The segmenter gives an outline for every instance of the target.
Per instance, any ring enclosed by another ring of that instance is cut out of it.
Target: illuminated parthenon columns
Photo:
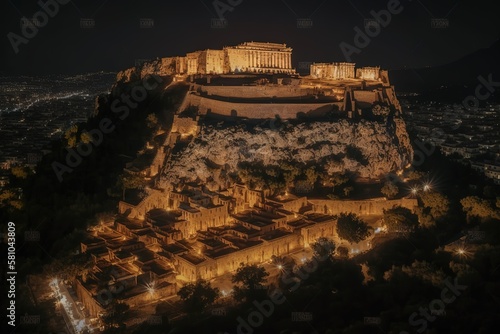
[[[275,73],[295,73],[291,65],[291,57],[292,49],[283,44],[271,43],[248,42],[235,46],[224,48],[226,61],[225,73],[229,73],[237,71],[266,72]]]

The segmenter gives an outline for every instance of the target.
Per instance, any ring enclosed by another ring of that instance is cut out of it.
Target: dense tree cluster
[[[337,225],[336,229],[338,234],[340,238],[346,240],[351,243],[357,243],[366,239],[371,234],[368,225],[359,217],[353,213],[341,213],[337,221]]]
[[[186,311],[190,313],[198,313],[203,311],[207,306],[212,305],[219,296],[220,293],[218,288],[213,288],[210,283],[204,280],[199,280],[195,283],[187,284],[181,288],[179,290],[177,294],[183,300]]]
[[[389,232],[405,232],[403,233],[412,232],[418,225],[418,216],[416,215],[410,210],[406,208],[398,206],[398,207],[384,211],[384,217],[383,215],[384,224],[386,225]]]

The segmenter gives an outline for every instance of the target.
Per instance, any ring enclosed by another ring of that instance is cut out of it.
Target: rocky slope
[[[228,175],[237,171],[238,162],[255,162],[267,165],[278,165],[285,160],[294,163],[313,163],[329,174],[347,171],[352,172],[363,178],[379,178],[387,173],[401,170],[411,162],[413,153],[403,119],[396,118],[386,124],[362,120],[356,124],[348,121],[302,123],[294,126],[290,125],[278,130],[257,128],[250,131],[241,126],[225,128],[206,127],[198,137],[182,151],[171,159],[167,166],[162,181],[164,186],[177,183],[181,179],[206,181],[209,188],[216,189],[224,185]],[[358,152],[353,155],[347,152]]]
[[[150,61],[145,62],[141,65],[137,66],[121,71],[117,75],[117,83],[123,83],[142,79],[148,75],[156,75],[163,76],[170,75],[173,73],[171,68],[172,64],[171,58],[158,58],[158,59]]]

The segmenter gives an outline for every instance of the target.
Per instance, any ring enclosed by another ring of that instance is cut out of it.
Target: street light
[[[455,254],[456,254],[461,258],[468,258],[470,256],[470,252],[464,247],[463,246],[461,247],[456,249]]]
[[[431,189],[431,185],[429,183],[425,183],[423,186],[423,190],[426,191],[432,190]]]
[[[145,284],[146,288],[152,297],[154,295],[156,291],[155,287],[156,283],[157,282],[153,281],[149,283],[147,283]]]

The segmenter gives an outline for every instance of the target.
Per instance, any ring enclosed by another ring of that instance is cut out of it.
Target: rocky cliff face
[[[116,82],[119,83],[124,83],[132,81],[137,80],[141,77],[138,76],[138,69],[137,67],[134,67],[121,71],[117,73],[117,77]]]
[[[363,178],[379,178],[390,172],[401,170],[411,162],[413,153],[403,119],[397,118],[385,123],[372,122],[363,120],[357,123],[342,120],[338,122],[320,122],[304,123],[293,126],[289,125],[278,130],[257,128],[250,131],[241,126],[226,128],[206,127],[195,140],[169,162],[163,177],[164,185],[175,184],[181,179],[205,181],[210,188],[216,189],[224,185],[228,175],[237,171],[238,162],[252,162],[278,166],[284,161],[295,163],[313,163],[330,175],[336,172],[353,172]]]
[[[146,62],[139,66],[137,66],[121,71],[117,75],[117,83],[123,83],[141,79],[149,75],[155,74],[160,76],[171,75],[172,71],[171,58],[161,58]]]

